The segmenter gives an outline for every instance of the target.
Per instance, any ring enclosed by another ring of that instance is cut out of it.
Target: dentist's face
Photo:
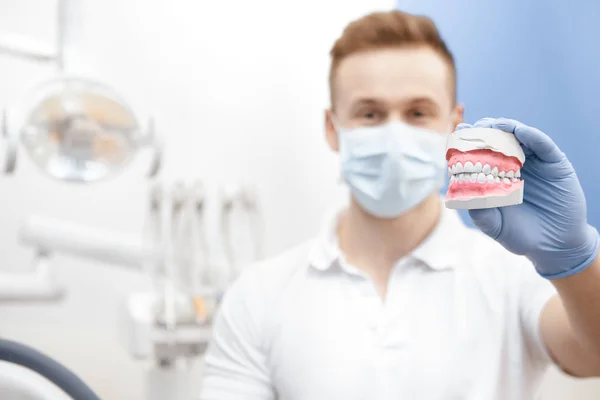
[[[334,100],[333,109],[326,112],[326,129],[328,142],[333,151],[338,151],[338,140],[336,130],[332,122],[332,114],[337,123],[346,128],[381,125],[394,121],[401,121],[412,125],[430,129],[442,133],[450,133],[462,119],[462,107],[454,105],[454,84],[450,67],[446,61],[432,49],[425,47],[409,47],[376,50],[357,53],[349,56],[341,62],[337,70],[332,88]]]

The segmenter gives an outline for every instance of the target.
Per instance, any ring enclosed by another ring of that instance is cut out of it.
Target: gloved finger
[[[538,129],[528,126],[518,121],[504,118],[493,119],[489,118],[481,119],[483,122],[481,127],[488,127],[502,130],[514,134],[518,141],[535,155],[536,157],[545,162],[558,162],[565,158],[564,154],[560,149],[553,141],[550,137]]]
[[[477,121],[473,125],[474,128],[491,128],[494,123],[496,123],[497,119],[495,118],[491,118],[487,117],[481,119]]]
[[[489,209],[483,209],[469,210],[469,214],[474,224],[485,234],[489,236],[494,239],[497,239],[500,235],[502,228],[502,214],[498,208],[491,208]]]
[[[460,123],[460,124],[456,126],[455,131],[460,131],[458,130],[470,128],[473,126],[467,123]]]

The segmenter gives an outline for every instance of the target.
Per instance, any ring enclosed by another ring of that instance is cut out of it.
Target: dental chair
[[[30,347],[16,342],[0,339],[0,395],[2,399],[13,400],[98,400],[101,399],[79,378],[64,366],[40,352]]]
[[[147,145],[154,151],[148,176],[152,177],[158,172],[160,153],[151,123],[142,128],[136,115],[111,87],[90,80],[61,75],[36,85],[12,108],[3,110],[1,126],[3,131],[0,140],[0,171],[8,175],[15,170],[18,146],[23,146],[31,161],[47,176],[59,180],[82,184],[89,184],[115,177],[131,160],[133,155]],[[0,339],[0,400],[95,400],[100,399],[79,377],[58,362],[33,348],[13,341]],[[0,272],[0,300],[17,301],[37,301],[52,302],[62,298],[62,289],[55,284],[49,271],[49,250],[39,247],[36,259],[36,272],[23,274]]]

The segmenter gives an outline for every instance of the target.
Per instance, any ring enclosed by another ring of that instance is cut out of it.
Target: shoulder
[[[244,340],[261,348],[267,347],[269,335],[272,330],[272,324],[277,322],[277,317],[281,309],[281,299],[296,282],[301,282],[308,267],[309,254],[313,246],[313,240],[291,249],[275,257],[270,258],[245,268],[238,278],[227,290],[218,309],[214,330],[216,337],[229,337],[231,332],[237,332],[237,336],[243,333]]]

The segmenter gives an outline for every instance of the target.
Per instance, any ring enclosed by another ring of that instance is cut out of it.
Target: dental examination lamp
[[[4,109],[2,119],[2,138],[4,142],[4,161],[2,168],[5,173],[14,173],[19,143],[23,146],[30,159],[45,175],[64,181],[83,183],[97,182],[118,175],[141,149],[148,148],[153,152],[153,159],[147,176],[155,176],[160,166],[161,147],[154,130],[154,125],[150,119],[143,127],[138,117],[122,97],[109,86],[89,79],[67,76],[61,76],[41,82],[26,92],[22,99],[13,107]]]
[[[122,98],[113,90],[106,85],[82,79],[60,77],[43,83],[27,93],[24,101],[10,112],[5,110],[2,129],[5,155],[2,169],[8,174],[14,171],[18,145],[22,144],[30,158],[43,173],[58,180],[77,183],[92,183],[116,176],[125,169],[136,153],[145,147],[150,147],[154,155],[147,176],[154,177],[160,169],[161,151],[151,122],[143,130],[136,115]],[[56,236],[53,229],[33,221],[22,232],[26,243],[34,245],[36,250],[36,274],[0,274],[0,300],[49,300],[61,298],[62,292],[52,280],[49,263],[51,253],[76,248],[73,243],[66,244],[63,236]],[[89,248],[89,243],[84,243],[79,248]],[[99,248],[94,255],[105,254]],[[99,237],[97,247],[104,243]],[[36,244],[32,239],[40,239]],[[39,236],[32,237],[32,232]]]
[[[141,148],[150,148],[153,152],[153,161],[148,172],[150,176],[156,175],[160,166],[161,144],[156,136],[152,119],[146,118],[143,125],[140,117],[116,91],[109,86],[98,81],[67,72],[67,45],[72,35],[69,29],[71,22],[81,17],[73,15],[75,2],[71,0],[56,0],[56,39],[54,43],[40,43],[29,37],[14,34],[0,36],[0,56],[6,56],[55,67],[55,77],[37,82],[24,92],[16,102],[2,111],[0,151],[2,155],[0,169],[6,174],[15,170],[19,144],[23,145],[30,158],[43,173],[51,177],[70,182],[95,182],[115,176],[124,169]]]

